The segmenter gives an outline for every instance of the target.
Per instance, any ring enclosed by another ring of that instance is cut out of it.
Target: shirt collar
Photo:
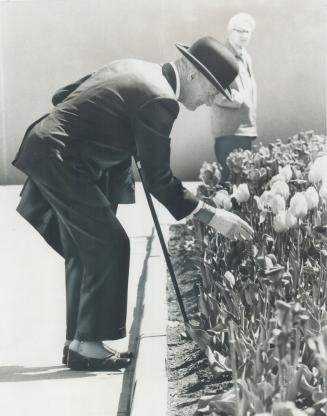
[[[174,62],[170,62],[171,65],[175,73],[176,81],[176,89],[175,94],[177,101],[180,95],[180,79],[178,71],[176,66]]]
[[[229,39],[228,41],[228,45],[229,43],[230,47],[232,50],[235,56],[236,57],[242,60],[244,57],[244,48],[240,48],[242,49],[240,51]]]

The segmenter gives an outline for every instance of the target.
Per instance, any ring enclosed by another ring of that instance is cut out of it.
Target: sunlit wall
[[[51,107],[50,98],[55,89],[114,59],[125,57],[135,57],[158,62],[168,61],[179,56],[173,41],[189,43],[204,35],[213,35],[221,41],[225,40],[227,20],[235,13],[242,11],[250,12],[256,20],[257,26],[248,49],[252,56],[258,87],[258,124],[260,141],[267,142],[275,138],[286,138],[299,131],[313,129],[320,133],[326,132],[326,16],[323,0],[129,0],[7,0],[0,3],[0,184],[21,183],[25,177],[10,165],[27,126]],[[195,180],[203,160],[213,160],[213,140],[210,131],[208,110],[203,107],[193,113],[182,110],[172,132],[172,164],[175,175],[185,180]]]

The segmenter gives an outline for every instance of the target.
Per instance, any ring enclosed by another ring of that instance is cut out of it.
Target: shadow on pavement
[[[35,367],[13,366],[0,366],[0,382],[21,382],[32,381],[45,380],[68,379],[77,378],[92,377],[97,375],[95,373],[91,373],[79,371],[72,371],[64,366]]]

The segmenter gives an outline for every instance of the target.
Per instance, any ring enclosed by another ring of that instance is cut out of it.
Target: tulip
[[[232,173],[233,172],[234,174],[238,174],[243,171],[242,170],[245,163],[245,155],[244,151],[240,150],[234,150],[234,151],[230,153],[226,160],[226,163]]]
[[[257,204],[257,208],[261,211],[264,210],[264,207],[259,197],[255,195],[254,197],[254,201],[255,200]]]
[[[281,181],[285,182],[285,178],[282,174],[278,174],[278,175],[273,176],[270,181],[270,187],[272,187],[272,185],[276,182]]]
[[[253,163],[256,168],[260,168],[262,165],[262,159],[263,159],[261,155],[257,153],[255,153],[252,160]]]
[[[294,228],[297,224],[297,219],[292,213],[289,209],[288,209],[286,213],[286,224],[288,227],[289,228]]]
[[[290,165],[286,165],[285,167],[281,168],[279,168],[279,174],[283,176],[286,183],[287,181],[287,183],[291,180],[293,173]]]
[[[269,158],[270,156],[270,152],[268,147],[262,145],[264,144],[260,143],[260,146],[258,150],[258,153],[264,157],[265,158]]]
[[[327,203],[327,183],[323,183],[319,191],[319,195],[325,204]]]
[[[254,200],[256,201],[258,209],[262,211],[265,210],[269,205],[270,207],[270,203],[274,196],[274,194],[270,191],[264,191],[260,197],[256,196],[254,196]]]
[[[294,174],[296,179],[300,179],[302,176],[301,170],[295,167],[293,167]]]
[[[279,181],[274,182],[272,186],[271,185],[271,190],[274,194],[278,194],[284,197],[285,200],[287,200],[289,196],[289,188],[286,182],[282,180],[277,180]]]
[[[260,176],[263,177],[267,175],[267,169],[263,167],[261,168],[260,169]]]
[[[208,186],[212,186],[212,187],[218,184],[221,180],[221,173],[216,164],[215,163],[211,164],[206,162],[204,162],[200,170],[200,173],[199,178]]]
[[[288,229],[288,227],[286,223],[286,211],[281,211],[274,217],[273,222],[273,226],[274,230],[278,233],[287,231]]]
[[[276,195],[275,194],[270,202],[270,206],[272,211],[274,215],[278,214],[279,211],[285,211],[286,205],[285,200],[281,195],[277,194]]]
[[[248,185],[245,183],[241,184],[238,187],[234,186],[233,192],[233,196],[234,196],[238,203],[247,202],[250,196]]]
[[[313,163],[310,169],[308,177],[309,181],[314,183],[318,183],[324,179],[326,180],[327,176],[327,155],[323,155],[325,156],[318,157]]]
[[[213,199],[214,202],[217,207],[217,208],[221,208],[226,210],[230,210],[232,207],[231,197],[230,196],[226,190],[222,190],[217,192]]]
[[[318,193],[314,187],[312,186],[306,190],[304,194],[307,201],[308,207],[309,210],[313,209],[317,207],[319,202],[319,197]]]
[[[271,200],[273,199],[274,195],[271,191],[264,191],[262,195],[260,196],[260,200],[263,205],[270,205]]]
[[[255,183],[259,182],[259,181],[261,178],[260,170],[256,168],[254,168],[250,170],[248,174],[249,180]]]
[[[297,218],[302,218],[306,215],[307,215],[308,210],[308,206],[306,198],[304,194],[304,192],[296,192],[290,201],[290,210],[291,214]]]
[[[224,275],[225,279],[229,282],[232,287],[235,285],[235,278],[233,274],[229,271],[226,271]]]

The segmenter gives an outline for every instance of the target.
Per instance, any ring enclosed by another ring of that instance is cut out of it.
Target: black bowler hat
[[[228,100],[232,101],[231,92],[229,86],[238,74],[239,70],[238,64],[232,53],[223,45],[215,39],[211,37],[203,37],[191,45],[190,47],[180,43],[175,43],[175,45],[184,56],[210,81]]]

